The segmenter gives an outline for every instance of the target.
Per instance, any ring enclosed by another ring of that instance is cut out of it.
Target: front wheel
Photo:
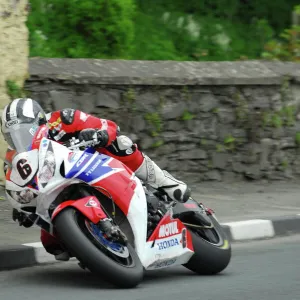
[[[195,253],[188,262],[184,266],[194,272],[201,275],[211,275],[219,273],[225,269],[228,265],[231,259],[231,248],[230,243],[224,231],[220,225],[217,221],[213,216],[209,216],[213,224],[213,228],[209,229],[205,229],[189,228],[192,238],[193,245]]]
[[[143,280],[143,267],[136,252],[130,244],[124,245],[109,241],[103,236],[97,226],[88,220],[78,211],[71,207],[69,207],[58,214],[54,221],[54,225],[57,231],[59,237],[69,251],[85,266],[92,272],[100,275],[105,280],[121,288],[131,288],[136,286]]]

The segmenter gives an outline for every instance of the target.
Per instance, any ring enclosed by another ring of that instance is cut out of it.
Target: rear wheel
[[[55,226],[59,237],[70,252],[85,266],[92,272],[99,274],[105,280],[119,287],[126,288],[131,288],[136,286],[143,280],[143,267],[133,247],[128,242],[127,246],[107,240],[98,227],[87,219],[78,211],[71,207],[69,207],[58,214],[54,221]]]
[[[213,224],[213,228],[207,229],[202,229],[195,227],[190,227],[189,230],[192,236],[193,245],[195,253],[189,261],[188,263],[184,264],[185,267],[193,271],[198,274],[203,275],[211,275],[219,273],[225,269],[228,265],[231,259],[231,247],[228,238],[226,234],[220,225],[214,217],[210,216],[211,221]]]

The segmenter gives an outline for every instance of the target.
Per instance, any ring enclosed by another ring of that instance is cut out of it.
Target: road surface
[[[294,182],[274,182],[269,184],[262,182],[247,182],[225,183],[207,182],[192,186],[193,196],[196,200],[215,210],[217,216],[220,222],[227,222],[245,220],[249,219],[300,214],[299,202],[300,194],[300,181]],[[39,228],[29,228],[19,227],[11,218],[11,204],[5,199],[3,190],[0,187],[0,245],[16,245],[26,243],[30,243],[39,241]]]
[[[151,300],[155,299],[174,300],[197,300],[201,299],[210,300],[220,299],[225,300],[241,299],[246,300],[254,299],[265,300],[299,300],[300,294],[299,275],[300,257],[300,236],[295,236],[284,238],[248,243],[234,244],[232,263],[221,276],[198,276],[183,267],[176,267],[164,270],[147,272],[144,280],[138,288],[129,290],[118,290],[100,280],[90,272],[81,270],[75,262],[69,262],[10,271],[0,272],[0,299],[6,300],[27,299],[51,300],[55,299],[90,300],[106,299],[111,300]]]

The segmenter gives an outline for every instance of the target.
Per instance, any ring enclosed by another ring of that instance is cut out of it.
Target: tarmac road
[[[19,299],[60,300],[68,299],[77,300],[97,300],[101,299],[114,300],[148,300],[153,299],[176,300],[198,300],[202,299],[209,300],[219,299],[224,300],[247,299],[272,300],[299,300],[300,296],[299,274],[300,258],[300,236],[293,236],[284,238],[248,243],[233,244],[233,257],[230,266],[220,275],[209,277],[195,275],[183,267],[178,267],[157,271],[147,272],[144,280],[138,288],[129,290],[119,290],[112,287],[100,280],[88,271],[83,271],[78,267],[76,262],[69,262],[10,271],[0,272],[0,299],[11,300]]]
[[[206,182],[192,186],[193,196],[196,200],[215,210],[217,216],[220,222],[228,222],[261,218],[300,214],[299,204],[300,184],[299,180],[294,182],[275,182],[271,183],[261,182],[242,182],[228,183]],[[39,242],[40,228],[28,228],[20,227],[11,219],[11,206],[6,199],[5,201],[3,189],[0,188],[0,245],[16,245],[26,243]]]

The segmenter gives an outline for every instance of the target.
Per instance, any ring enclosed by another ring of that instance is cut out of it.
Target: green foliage
[[[135,92],[134,89],[131,88],[125,93],[124,97],[125,96],[126,101],[127,101],[131,104],[133,104],[135,102],[136,98]]]
[[[294,125],[296,121],[296,108],[293,104],[289,106],[284,106],[280,111],[276,112],[263,112],[262,115],[262,127],[269,126],[277,128],[281,128],[282,126],[286,126],[290,127]]]
[[[164,143],[164,141],[162,140],[158,140],[152,144],[151,147],[153,148],[157,148],[163,145]]]
[[[275,114],[273,114],[271,118],[271,125],[276,128],[281,128],[283,124],[282,120],[280,116],[281,115]]]
[[[298,146],[300,146],[300,132],[297,132],[296,134],[295,141]]]
[[[84,58],[101,58],[108,59],[112,58],[154,60],[178,60],[215,61],[228,60],[257,59],[264,50],[263,57],[271,58],[290,59],[290,47],[298,49],[298,42],[294,42],[295,33],[299,32],[299,27],[285,30],[282,36],[287,43],[277,42],[278,33],[290,26],[291,12],[299,0],[278,0],[274,1],[264,0],[243,1],[237,0],[156,0],[152,1],[136,0],[75,0],[71,1],[53,0],[31,0],[31,10],[28,20],[28,26],[30,33],[30,56]],[[293,55],[297,60],[298,55],[292,49]]]
[[[151,127],[152,128],[151,133],[152,136],[154,137],[158,136],[162,129],[162,121],[160,115],[157,113],[149,113],[145,115],[145,118],[148,123]]]
[[[274,60],[289,61],[300,61],[300,25],[294,24],[289,28],[284,30],[279,36],[279,38],[273,39],[267,42],[264,48],[265,51],[262,53],[262,57],[266,59]],[[297,17],[300,18],[300,4],[294,7],[294,12]]]
[[[28,25],[30,32],[30,56],[65,57],[77,58],[81,57],[92,58],[110,58],[121,57],[125,58],[129,57],[129,53],[134,39],[134,25],[133,21],[135,10],[135,6],[132,0],[76,0],[72,1],[50,0],[31,0],[32,11],[28,20]]]
[[[240,122],[244,123],[248,120],[249,114],[248,104],[247,102],[240,93],[241,92],[236,92],[233,96],[234,101],[236,102],[236,106],[235,110],[236,120],[238,120]]]
[[[281,112],[280,112],[282,117],[284,118],[284,124],[287,126],[293,126],[295,124],[296,120],[296,107],[293,105],[289,105],[291,106],[286,106],[282,108]]]
[[[6,89],[7,93],[11,100],[18,98],[24,97],[25,95],[25,94],[22,88],[17,85],[17,83],[11,80],[7,80],[6,83]]]
[[[281,165],[284,171],[288,166],[289,164],[287,160],[286,159],[282,161],[281,164]]]
[[[195,115],[190,113],[189,111],[185,110],[182,116],[182,120],[186,121],[188,120],[192,120],[195,116]]]
[[[224,142],[226,149],[230,150],[234,150],[235,148],[236,139],[230,134],[224,139]]]
[[[219,152],[225,152],[225,149],[223,145],[219,144],[217,144],[216,147],[216,151]]]

